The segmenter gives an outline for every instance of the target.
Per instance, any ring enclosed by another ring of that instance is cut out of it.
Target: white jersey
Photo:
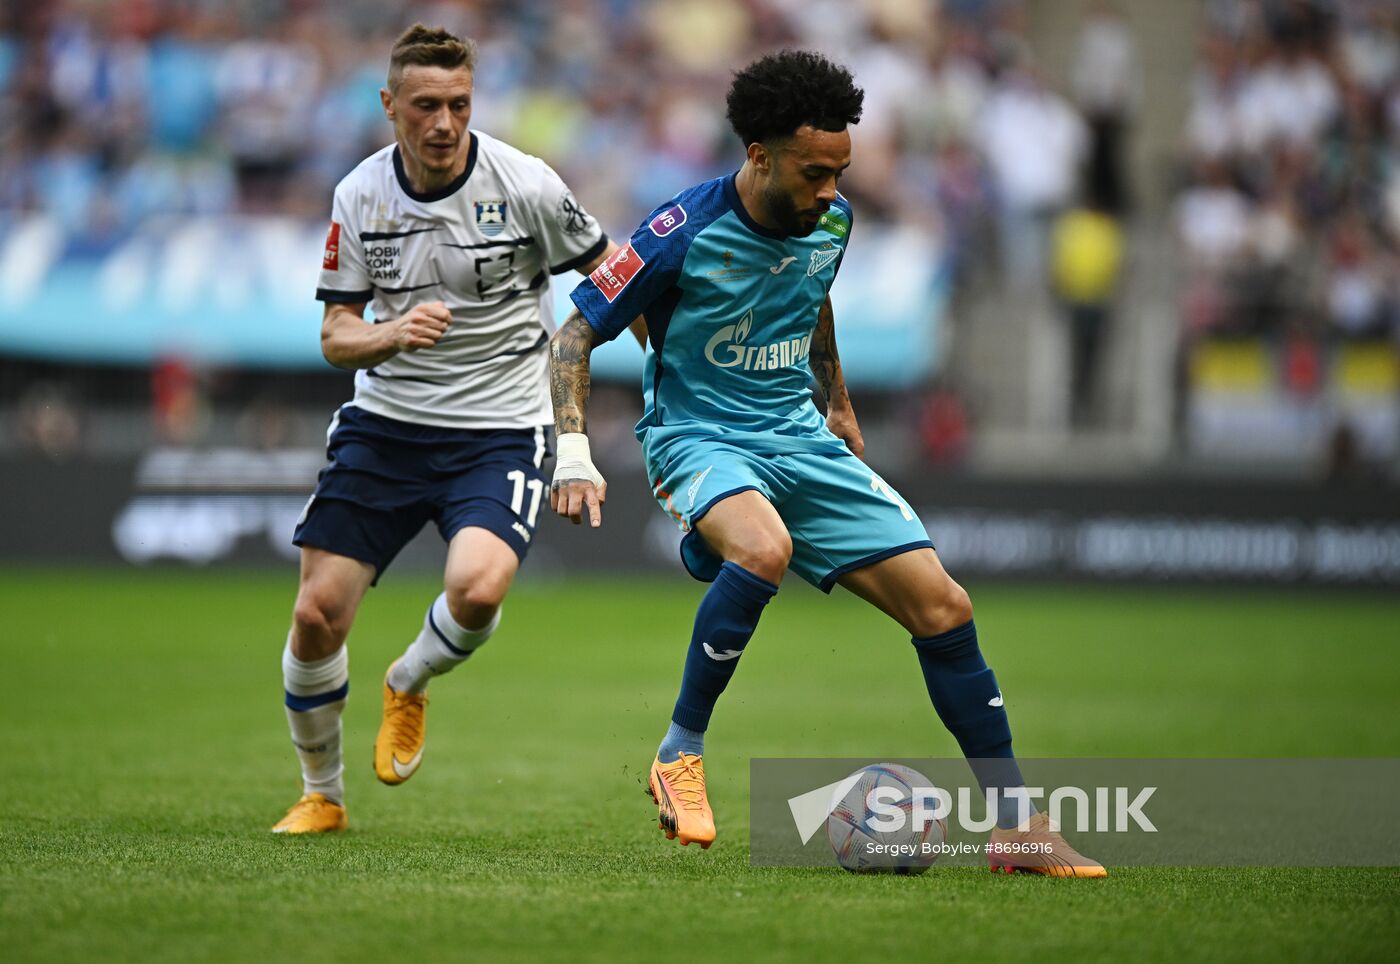
[[[443,301],[452,314],[452,323],[436,346],[397,356],[356,374],[355,405],[379,415],[420,424],[469,429],[535,427],[553,422],[548,387],[548,340],[554,329],[549,277],[586,264],[602,253],[608,241],[596,220],[583,210],[559,176],[544,162],[480,132],[473,132],[465,173],[444,188],[425,195],[411,189],[397,147],[390,145],[367,158],[338,184],[316,297],[326,303],[369,304],[375,320],[396,320],[418,303]]]

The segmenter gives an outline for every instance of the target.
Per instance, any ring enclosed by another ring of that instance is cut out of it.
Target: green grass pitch
[[[813,959],[1391,959],[1400,945],[1400,870],[1119,868],[1107,881],[1056,881],[939,867],[920,878],[868,878],[823,870],[751,869],[746,858],[748,758],[755,756],[937,756],[956,752],[929,707],[913,652],[896,626],[845,593],[827,599],[791,581],[774,603],[714,719],[706,758],[721,837],[708,853],[664,841],[643,791],[644,774],[671,708],[699,586],[679,575],[646,581],[525,582],[516,589],[498,637],[459,673],[434,683],[425,765],[408,785],[380,787],[370,769],[382,671],[416,628],[435,584],[400,575],[370,593],[351,639],[352,695],[345,722],[351,833],[328,839],[277,839],[266,832],[300,791],[280,703],[279,655],[295,587],[292,568],[283,573],[7,570],[0,582],[0,959],[15,960],[263,961],[482,958],[598,960]],[[984,646],[1006,692],[1020,754],[1028,756],[1391,756],[1400,754],[1400,599],[1378,594],[971,586]]]

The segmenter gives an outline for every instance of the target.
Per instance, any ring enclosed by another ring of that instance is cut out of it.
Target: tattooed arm
[[[591,388],[590,359],[597,333],[576,308],[551,340],[550,378],[558,452],[550,493],[551,508],[577,525],[586,509],[593,528],[602,524],[601,507],[606,495],[606,482],[592,463],[586,432],[586,407]]]
[[[864,443],[845,384],[836,344],[832,306],[829,295],[819,310],[818,321],[812,336],[809,363],[816,380],[827,401],[827,426],[834,434],[845,441],[852,453],[858,457],[863,455]]]
[[[586,432],[586,405],[591,389],[590,359],[596,333],[578,310],[574,309],[551,341],[550,380],[557,435]]]

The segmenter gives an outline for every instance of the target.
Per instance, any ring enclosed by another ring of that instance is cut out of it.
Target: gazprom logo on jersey
[[[684,224],[688,218],[685,210],[679,203],[661,212],[649,224],[650,231],[658,237],[665,237]]]
[[[718,368],[740,368],[747,371],[769,370],[789,367],[806,361],[810,346],[810,335],[765,345],[749,346],[745,344],[753,326],[753,312],[751,308],[737,324],[724,326],[717,330],[705,347],[705,357]]]
[[[507,202],[503,199],[474,201],[475,216],[477,227],[484,236],[491,237],[497,236],[505,229],[507,216]]]

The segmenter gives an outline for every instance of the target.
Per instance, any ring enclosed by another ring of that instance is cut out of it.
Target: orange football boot
[[[666,833],[667,839],[679,839],[683,846],[696,841],[707,850],[716,837],[713,815],[707,799],[703,764],[701,756],[682,752],[675,762],[662,764],[657,757],[651,766],[648,784],[649,792],[658,807],[658,824]]]
[[[415,773],[422,761],[426,724],[425,715],[428,698],[427,692],[419,694],[402,693],[390,688],[388,681],[389,675],[386,671],[383,699],[383,714],[374,749],[374,768],[379,781],[389,785],[396,785],[404,782]]]
[[[1048,814],[1042,812],[1031,815],[1026,830],[994,828],[987,846],[988,861],[992,871],[1029,873],[1055,877],[1103,878],[1109,875],[1104,867],[1074,850],[1059,833],[1050,830]]]
[[[301,834],[343,831],[348,825],[346,810],[342,805],[331,800],[321,793],[308,793],[289,809],[285,817],[271,829],[274,834]]]

